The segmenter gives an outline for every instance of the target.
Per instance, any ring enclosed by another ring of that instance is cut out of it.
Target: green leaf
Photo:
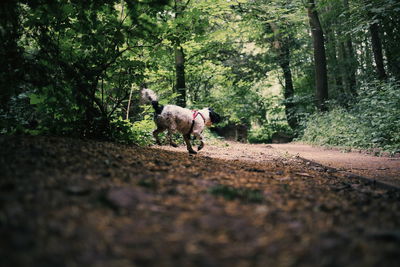
[[[39,104],[44,102],[45,101],[45,97],[44,96],[40,96],[36,94],[30,94],[29,96],[30,100],[30,104],[33,105]]]

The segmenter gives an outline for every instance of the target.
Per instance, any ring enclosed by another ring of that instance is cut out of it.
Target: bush
[[[329,112],[313,114],[309,117],[301,140],[307,142],[321,145],[344,146],[360,148],[379,148],[393,153],[400,152],[400,84],[392,81],[387,83],[379,82],[375,82],[366,84],[361,87],[356,102],[352,108],[348,110],[337,106],[333,108]]]
[[[149,115],[146,115],[143,120],[134,122],[133,123],[128,120],[124,119],[120,117],[111,121],[111,136],[112,140],[118,142],[128,144],[135,144],[143,146],[151,144],[154,142],[153,139],[152,132],[155,128],[154,122]]]
[[[259,128],[251,129],[249,133],[248,139],[249,143],[271,143],[272,141],[272,137],[274,133],[278,133],[283,134],[288,136],[292,136],[293,132],[290,127],[286,124],[282,123],[273,123],[271,124],[266,124]]]
[[[25,93],[23,93],[13,97],[12,96],[9,102],[9,106],[7,110],[0,109],[0,134],[36,134],[36,120],[35,111],[32,105],[30,105],[29,96]]]

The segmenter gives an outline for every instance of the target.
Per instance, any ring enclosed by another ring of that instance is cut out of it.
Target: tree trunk
[[[389,14],[381,18],[381,29],[385,34],[382,35],[382,39],[383,47],[387,61],[387,70],[388,74],[394,77],[398,80],[400,80],[400,49],[399,45],[400,41],[400,19],[398,13],[394,12]]]
[[[316,9],[314,0],[309,0],[308,11],[309,22],[310,24],[313,41],[314,53],[315,68],[316,90],[316,102],[317,106],[320,111],[326,111],[327,109],[325,102],[328,100],[328,93],[327,70],[326,55],[325,51],[323,30],[322,29],[317,10]]]
[[[348,59],[347,69],[347,73],[348,91],[354,96],[358,95],[357,94],[356,87],[357,80],[356,79],[356,75],[357,61],[355,55],[352,41],[351,37],[347,37],[346,44],[347,52],[349,56]]]
[[[285,110],[285,114],[289,125],[292,129],[298,128],[298,121],[296,117],[296,109],[294,103],[293,104],[294,89],[291,70],[290,65],[290,51],[288,42],[282,39],[279,33],[278,27],[274,23],[270,23],[270,26],[274,34],[274,41],[273,46],[277,53],[279,64],[283,72],[284,79],[285,83],[284,88]]]
[[[0,109],[8,110],[8,103],[11,97],[20,93],[20,84],[24,77],[24,62],[22,54],[23,50],[19,47],[18,42],[22,33],[20,22],[21,18],[19,12],[18,1],[7,0],[1,2],[0,17],[0,85]]]
[[[176,91],[179,95],[177,99],[177,105],[182,107],[186,107],[186,95],[185,74],[185,58],[183,49],[180,45],[175,48],[175,59],[176,79]]]
[[[335,93],[339,96],[343,95],[344,92],[343,87],[343,77],[344,72],[342,67],[343,63],[344,62],[339,63],[337,56],[337,51],[338,51],[336,43],[337,43],[335,32],[328,26],[326,29],[326,39],[327,49],[328,67],[328,71],[332,74],[335,86]],[[331,90],[332,92],[332,87]]]
[[[176,100],[177,105],[182,107],[186,107],[186,93],[185,70],[185,56],[180,40],[177,40],[175,44],[174,50],[175,56],[175,63],[176,79],[175,90],[178,94],[177,101]],[[182,14],[186,8],[187,4],[189,4],[189,0],[184,5],[181,0],[175,0],[174,3],[175,19],[182,15]]]
[[[285,105],[285,112],[288,123],[291,128],[294,129],[298,128],[298,121],[296,117],[296,108],[294,102],[293,103],[294,90],[292,78],[292,73],[291,73],[289,57],[290,52],[288,48],[286,47],[283,54],[282,55],[280,61],[280,66],[282,69],[284,77],[285,83],[284,91]]]
[[[369,28],[371,36],[371,40],[372,48],[373,53],[376,66],[377,75],[380,80],[385,80],[387,77],[384,66],[383,56],[381,39],[380,38],[379,34],[380,28],[378,24],[379,23],[372,23]]]
[[[400,52],[395,50],[399,50],[400,49],[396,46],[398,45],[386,45],[385,50],[386,53],[385,53],[388,63],[388,72],[392,75],[398,80],[400,80]],[[396,42],[392,42],[395,43],[400,43],[400,41]],[[388,36],[389,36],[389,34],[385,35]]]
[[[356,77],[357,61],[354,50],[353,45],[352,39],[348,34],[345,38],[345,42],[348,56],[346,67],[346,76],[348,88],[347,88],[350,93],[354,96],[358,95],[357,94],[356,87]],[[344,0],[343,2],[345,10],[347,11],[351,10],[350,9],[348,0]]]
[[[371,41],[369,37],[370,36],[365,35],[364,41],[361,48],[364,51],[360,54],[364,56],[363,63],[363,72],[367,74],[369,76],[373,76],[375,71],[374,70],[373,61],[373,57]]]
[[[133,87],[132,85],[130,90],[129,97],[126,113],[126,120],[129,120],[129,115],[131,103],[133,88]]]

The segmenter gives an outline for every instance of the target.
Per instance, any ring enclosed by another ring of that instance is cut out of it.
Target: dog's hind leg
[[[197,154],[197,152],[193,150],[193,149],[190,142],[190,134],[186,134],[184,135],[183,136],[184,140],[187,146],[187,151],[188,149],[189,154]]]

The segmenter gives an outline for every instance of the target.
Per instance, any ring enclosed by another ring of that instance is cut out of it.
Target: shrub
[[[129,120],[123,119],[120,117],[111,121],[111,136],[112,140],[122,143],[129,144],[135,144],[143,146],[144,145],[148,145],[153,143],[153,139],[152,132],[155,128],[153,120],[151,119],[149,115],[146,115],[143,120],[137,121],[132,123]]]
[[[272,141],[272,137],[274,133],[280,133],[285,135],[292,136],[293,132],[287,124],[281,123],[273,123],[271,124],[264,124],[262,127],[253,129],[250,130],[248,138],[249,143],[271,143]]]
[[[362,86],[359,91],[359,94],[353,107],[347,110],[337,106],[332,108],[329,112],[323,113],[315,113],[309,117],[301,140],[311,143],[321,145],[344,146],[363,148],[382,148],[383,150],[395,153],[400,151],[400,84],[392,81],[387,83],[379,82],[368,83]]]

